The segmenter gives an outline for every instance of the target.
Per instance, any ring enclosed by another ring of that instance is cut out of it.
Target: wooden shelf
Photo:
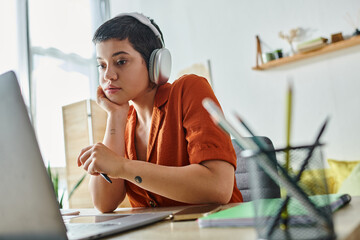
[[[355,36],[345,40],[330,44],[320,49],[305,53],[299,53],[289,57],[286,57],[274,60],[271,61],[261,65],[253,67],[252,69],[255,70],[264,70],[284,65],[297,61],[308,58],[313,57],[331,52],[354,46],[360,44],[360,36]]]

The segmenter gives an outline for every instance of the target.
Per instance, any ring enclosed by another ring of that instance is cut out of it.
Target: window
[[[30,104],[29,100],[30,96],[28,76],[28,46],[26,22],[26,2],[21,0],[15,1],[0,1],[0,30],[1,34],[0,43],[0,74],[11,70],[15,72],[18,78],[26,105],[30,110]]]
[[[17,22],[17,17],[16,1],[7,1],[5,5],[4,1],[0,3],[0,30],[1,34],[0,43],[0,51],[1,55],[0,60],[0,74],[12,70],[17,73],[19,72],[18,63],[17,65],[18,59],[18,52],[17,41],[18,37],[17,36],[18,32],[14,30],[14,26],[18,25]],[[9,23],[15,23],[13,24],[7,24]]]
[[[32,119],[45,163],[51,162],[51,167],[65,167],[65,160],[62,114],[62,106],[86,99],[95,97],[98,76],[94,54],[94,47],[91,41],[94,30],[103,22],[109,18],[109,0],[66,0],[58,1],[36,0],[15,0],[13,1],[0,1],[0,30],[2,34],[0,41],[0,74],[12,69],[17,74],[25,101],[31,114]]]
[[[49,161],[52,167],[65,167],[65,161],[62,112],[63,106],[86,99],[91,97],[97,77],[96,61],[94,59],[94,47],[91,41],[94,27],[94,19],[92,15],[94,7],[90,4],[97,4],[102,1],[80,0],[65,0],[59,1],[37,0],[28,0],[28,18],[30,50],[31,88],[31,101],[33,121],[41,151],[46,165]]]

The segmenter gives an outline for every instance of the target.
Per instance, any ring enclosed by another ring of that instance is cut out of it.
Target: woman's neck
[[[154,102],[157,89],[157,87],[152,89],[147,92],[139,99],[133,100],[132,102],[137,114],[138,123],[142,126],[146,126],[147,125],[151,122],[153,109]]]

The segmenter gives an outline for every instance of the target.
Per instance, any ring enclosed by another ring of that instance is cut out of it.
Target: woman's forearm
[[[126,192],[124,183],[124,179],[112,179],[112,184],[109,183],[99,175],[100,176],[91,176],[89,187],[90,193],[91,193],[94,205],[102,212],[108,212],[112,211],[122,202],[125,197]],[[106,129],[103,141],[103,144],[120,156],[124,156],[125,151],[124,134],[125,129],[126,119],[123,115],[109,114],[108,116]]]
[[[147,190],[177,201],[191,204],[212,203],[219,203],[223,204],[228,203],[232,195],[234,180],[234,169],[232,165],[224,161],[216,160],[207,161],[202,164],[193,164],[181,167],[171,167],[158,165],[142,161],[126,160],[123,165],[122,172],[123,178]]]
[[[113,113],[108,115],[106,129],[103,141],[103,144],[113,151],[114,152],[123,157],[125,154],[125,141],[124,134],[125,136],[126,117],[128,117],[120,113]]]
[[[117,208],[120,203],[124,200],[126,192],[125,193],[124,180],[122,179],[112,179],[112,183],[109,183],[99,175],[100,176],[91,176],[89,184],[89,188],[94,206],[101,212],[111,212]]]

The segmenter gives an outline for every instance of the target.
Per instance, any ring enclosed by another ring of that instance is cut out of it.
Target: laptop
[[[0,178],[0,192],[1,196],[0,203],[0,239],[94,239],[122,232],[159,221],[169,216],[172,212],[142,213],[126,214],[117,216],[113,215],[110,221],[101,216],[93,217],[92,223],[72,223],[73,219],[66,224],[61,214],[51,181],[47,173],[39,148],[33,127],[30,121],[27,109],[24,103],[16,76],[14,72],[10,71],[0,75],[0,165],[1,169]]]

